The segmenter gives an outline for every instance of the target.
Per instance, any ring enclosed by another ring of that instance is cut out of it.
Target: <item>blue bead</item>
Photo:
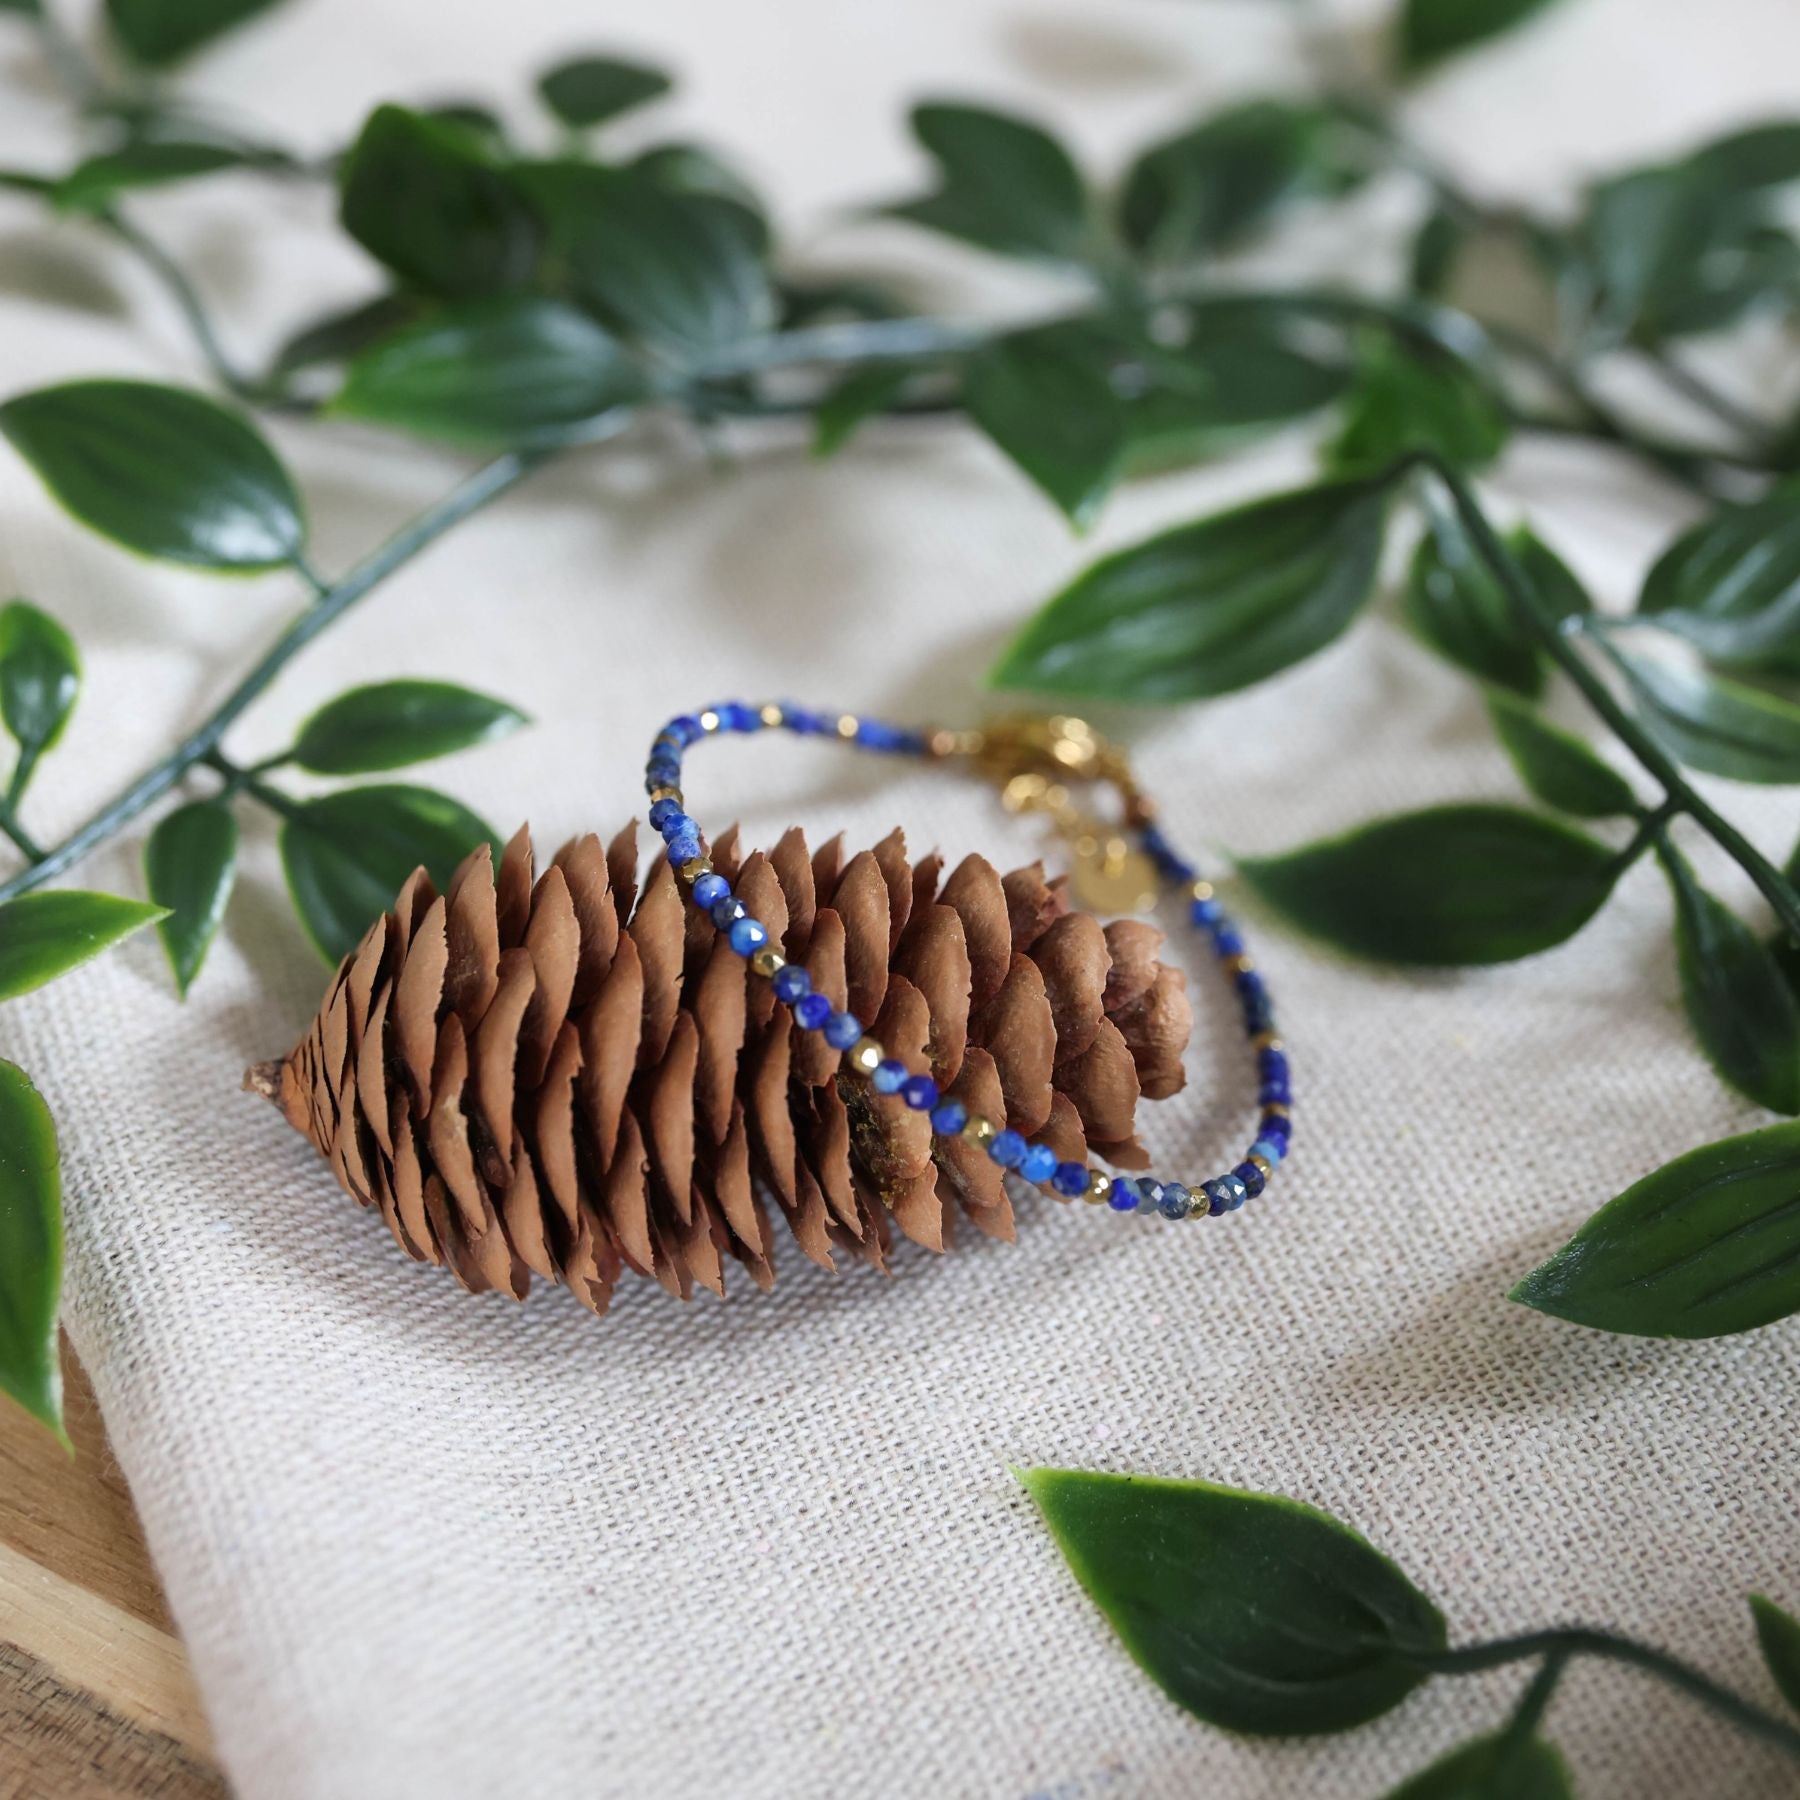
[[[930,1075],[920,1074],[909,1077],[901,1087],[900,1093],[905,1105],[914,1110],[927,1112],[936,1104],[939,1097],[938,1083]]]
[[[1028,1147],[1025,1138],[1018,1132],[1009,1128],[999,1131],[989,1144],[988,1151],[991,1160],[1005,1168],[1016,1168],[1024,1158]]]
[[[687,833],[669,838],[667,846],[667,861],[676,868],[703,855],[702,841],[696,833]]]
[[[1248,1197],[1254,1197],[1262,1192],[1266,1186],[1266,1180],[1262,1170],[1253,1163],[1246,1161],[1236,1166],[1232,1173],[1243,1185]]]
[[[648,822],[660,834],[664,821],[681,812],[681,807],[673,800],[665,797],[653,803],[648,810]]]
[[[1265,1113],[1259,1121],[1259,1134],[1284,1143],[1291,1138],[1292,1129],[1291,1118],[1285,1114]]]
[[[753,732],[762,728],[760,713],[744,702],[727,702],[715,709],[719,714],[724,729],[736,732]]]
[[[898,1094],[909,1077],[909,1072],[903,1062],[893,1058],[886,1058],[878,1064],[871,1078],[873,1086],[877,1092],[886,1095]]]
[[[1254,997],[1266,995],[1266,987],[1260,974],[1254,970],[1240,971],[1235,980],[1235,984],[1241,1000],[1247,1003]]]
[[[1222,925],[1214,931],[1214,948],[1221,958],[1242,954],[1244,950],[1244,943],[1241,936],[1235,928],[1228,925]]]
[[[1206,1205],[1209,1216],[1219,1216],[1229,1209],[1230,1205],[1228,1196],[1217,1181],[1208,1181],[1202,1184],[1202,1191],[1206,1198]]]
[[[1157,1213],[1162,1184],[1149,1177],[1140,1177],[1137,1182],[1138,1200],[1136,1209],[1139,1214],[1148,1215]]]
[[[1190,906],[1190,919],[1196,926],[1209,927],[1224,917],[1224,909],[1216,897],[1203,900],[1194,900]]]
[[[1107,1202],[1108,1206],[1116,1212],[1127,1213],[1136,1211],[1138,1198],[1135,1182],[1125,1177],[1114,1178]]]
[[[1286,1057],[1281,1051],[1271,1048],[1260,1051],[1258,1058],[1258,1069],[1265,1082],[1279,1079],[1285,1081],[1289,1075],[1289,1065]]]
[[[1229,1210],[1235,1210],[1243,1205],[1248,1195],[1248,1187],[1234,1172],[1218,1178],[1210,1185],[1218,1190],[1225,1196]]]
[[[708,910],[715,925],[722,930],[728,930],[736,921],[749,917],[747,907],[734,896],[728,894],[715,902]]]
[[[667,814],[657,828],[661,836],[666,840],[688,833],[698,834],[698,823],[684,811],[676,807],[671,813]]]
[[[691,899],[696,906],[708,912],[720,901],[729,897],[731,893],[729,882],[715,872],[709,872],[699,877],[692,886]]]
[[[1288,1080],[1284,1079],[1266,1081],[1261,1085],[1258,1095],[1258,1104],[1265,1106],[1276,1104],[1286,1105],[1291,1102],[1291,1089]]]
[[[796,964],[787,964],[772,978],[772,988],[778,1000],[792,1008],[811,991],[810,976],[804,967]]]
[[[1286,1145],[1265,1137],[1260,1137],[1251,1147],[1251,1154],[1260,1157],[1270,1165],[1271,1169],[1278,1167],[1284,1159],[1286,1152]]]
[[[1041,1185],[1052,1179],[1059,1165],[1059,1160],[1054,1150],[1044,1144],[1036,1144],[1029,1147],[1020,1165],[1020,1173],[1030,1182]]]
[[[730,927],[728,940],[732,950],[739,955],[746,958],[768,942],[768,933],[765,927],[753,918],[746,917],[735,921]]]
[[[1059,1163],[1052,1178],[1052,1184],[1058,1193],[1071,1198],[1079,1197],[1086,1192],[1089,1184],[1089,1172],[1084,1164],[1072,1160]]]
[[[840,1050],[849,1050],[862,1038],[864,1029],[861,1021],[849,1012],[837,1012],[826,1022],[823,1032],[826,1042],[833,1048]]]
[[[666,734],[683,745],[691,745],[705,736],[705,732],[698,719],[690,715],[681,715],[671,720],[665,728]]]
[[[1178,1181],[1162,1185],[1157,1197],[1157,1209],[1165,1219],[1178,1220],[1186,1218],[1192,1209],[1193,1201],[1189,1190]]]
[[[945,1099],[931,1110],[930,1123],[934,1132],[944,1136],[953,1136],[961,1132],[967,1122],[968,1115],[966,1107],[959,1100]]]
[[[816,1030],[822,1028],[835,1010],[826,996],[817,992],[809,992],[796,1003],[793,1009],[795,1019],[805,1030]]]

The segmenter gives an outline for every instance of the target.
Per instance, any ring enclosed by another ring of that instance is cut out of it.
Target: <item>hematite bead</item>
[[[808,992],[793,1006],[794,1019],[806,1030],[816,1030],[822,1028],[835,1010],[826,996],[817,992]]]
[[[1090,1185],[1089,1172],[1083,1164],[1072,1160],[1059,1162],[1052,1178],[1052,1183],[1057,1192],[1071,1198],[1078,1197],[1085,1193]]]
[[[1253,1163],[1246,1161],[1236,1166],[1232,1173],[1243,1185],[1248,1197],[1254,1197],[1262,1192],[1266,1185],[1265,1177],[1260,1169]]]
[[[954,1099],[944,1099],[931,1110],[930,1121],[933,1131],[939,1135],[952,1136],[960,1133],[967,1122],[967,1110],[963,1103]]]
[[[810,976],[804,967],[794,964],[788,964],[774,977],[772,986],[777,999],[791,1007],[811,992]]]
[[[728,880],[714,872],[701,875],[694,883],[691,896],[694,904],[707,912],[721,900],[731,897],[731,890]]]
[[[988,1146],[988,1154],[993,1161],[1005,1168],[1016,1168],[1022,1160],[1028,1147],[1025,1138],[1015,1130],[1009,1128],[999,1131]]]
[[[721,930],[728,930],[736,921],[749,917],[747,907],[733,895],[727,894],[713,904],[709,911],[714,924]]]
[[[734,922],[730,927],[728,940],[733,951],[739,955],[747,958],[756,950],[768,942],[767,929],[756,919],[745,917]],[[860,1025],[855,1035],[860,1036]]]
[[[1020,1172],[1026,1180],[1040,1185],[1051,1180],[1059,1164],[1055,1151],[1047,1145],[1036,1144],[1030,1146],[1020,1164]]]
[[[1186,1218],[1192,1207],[1192,1197],[1189,1190],[1180,1182],[1170,1182],[1162,1186],[1157,1195],[1157,1209],[1166,1219],[1177,1220]]]
[[[849,1012],[837,1012],[827,1022],[823,1031],[824,1038],[831,1047],[840,1050],[849,1050],[862,1038],[864,1030],[862,1022]]]
[[[879,1064],[872,1077],[872,1085],[878,1093],[886,1095],[898,1094],[909,1077],[909,1072],[903,1062],[890,1057]]]
[[[938,1083],[928,1074],[920,1074],[909,1077],[903,1084],[900,1090],[901,1097],[908,1107],[917,1111],[928,1111],[936,1104],[939,1097]]]

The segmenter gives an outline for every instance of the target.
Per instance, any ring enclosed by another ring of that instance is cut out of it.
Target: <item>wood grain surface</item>
[[[89,1386],[65,1347],[66,1417],[76,1453],[72,1461],[47,1433],[11,1406],[0,1402],[0,1800],[223,1800],[228,1791],[213,1761],[204,1715]]]

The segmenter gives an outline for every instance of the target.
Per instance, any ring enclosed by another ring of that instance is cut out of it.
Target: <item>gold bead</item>
[[[1086,1203],[1092,1205],[1103,1204],[1109,1199],[1114,1180],[1107,1174],[1098,1170],[1091,1170],[1089,1176],[1088,1184],[1082,1196]]]
[[[1221,967],[1229,974],[1235,976],[1250,972],[1255,968],[1254,960],[1247,954],[1240,953],[1221,959]]]
[[[851,714],[843,714],[836,721],[836,734],[847,740],[855,738],[860,728],[860,723],[856,716]]]
[[[850,1066],[857,1074],[870,1077],[885,1057],[884,1047],[872,1037],[864,1036],[846,1055]]]
[[[1203,902],[1210,900],[1214,897],[1215,891],[1212,883],[1204,878],[1198,878],[1191,883],[1188,891],[1193,900]]]
[[[673,801],[678,807],[683,805],[684,796],[679,786],[662,786],[650,790],[648,797],[652,804],[665,799]]]
[[[1290,1116],[1290,1106],[1285,1103],[1265,1103],[1261,1109],[1264,1115],[1286,1118]]]
[[[1251,1047],[1258,1052],[1266,1050],[1285,1050],[1285,1042],[1274,1030],[1265,1030],[1255,1035],[1251,1040]]]
[[[1272,1165],[1259,1154],[1251,1153],[1244,1159],[1261,1171],[1266,1181],[1272,1178],[1274,1171]]]
[[[971,1115],[964,1124],[961,1135],[964,1139],[978,1146],[983,1147],[990,1143],[997,1134],[997,1127],[988,1119],[980,1115]]]
[[[710,733],[718,731],[722,722],[720,714],[716,710],[708,709],[697,714],[697,720],[703,731]]]
[[[765,944],[753,952],[749,963],[754,973],[764,978],[771,978],[787,965],[785,957],[770,944]]]
[[[762,725],[769,728],[779,727],[784,723],[785,715],[781,704],[770,702],[762,705],[759,709],[759,718]]]
[[[713,865],[709,856],[703,855],[685,861],[680,867],[679,872],[682,879],[691,884],[704,875],[712,872]]]

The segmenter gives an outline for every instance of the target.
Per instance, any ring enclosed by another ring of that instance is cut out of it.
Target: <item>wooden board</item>
[[[71,1461],[49,1435],[10,1405],[0,1402],[0,1800],[223,1800],[228,1791],[212,1757],[204,1715],[92,1394],[79,1367],[65,1351],[66,1415],[76,1454]]]

